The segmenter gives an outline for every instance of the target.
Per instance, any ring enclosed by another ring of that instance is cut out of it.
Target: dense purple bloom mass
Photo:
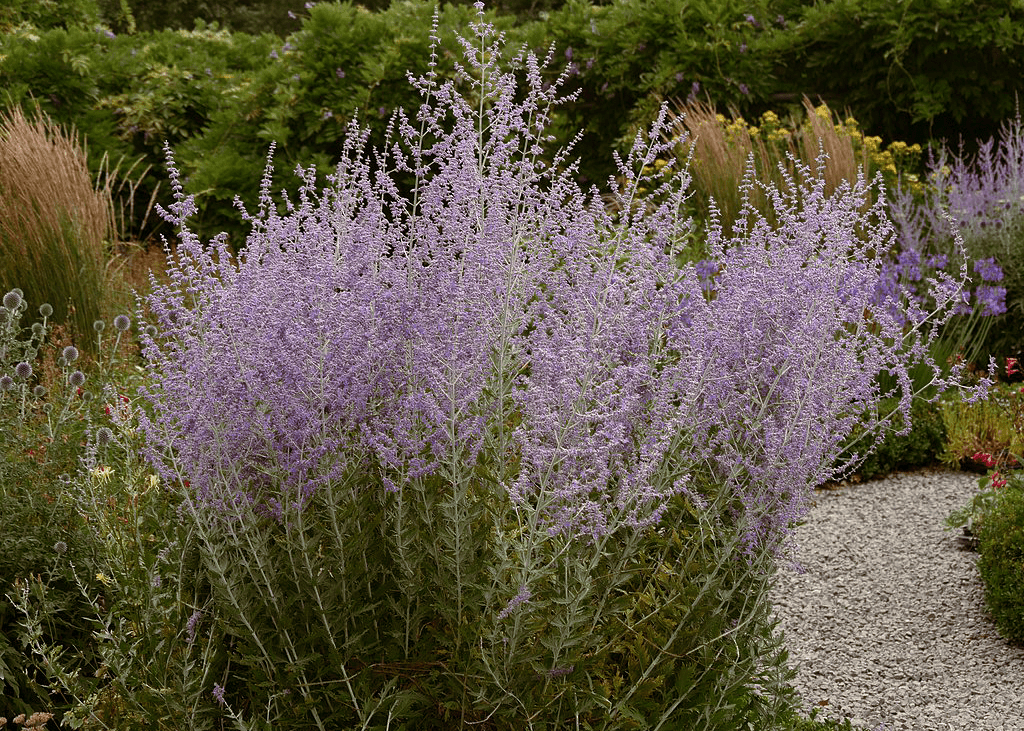
[[[909,363],[924,359],[929,334],[904,327],[927,317],[898,287],[877,291],[893,232],[880,206],[865,209],[871,186],[861,179],[826,197],[824,183],[805,170],[801,190],[774,194],[777,228],[748,210],[745,227],[728,239],[714,226],[708,241],[714,262],[678,266],[677,256],[692,228],[681,214],[688,175],[648,181],[640,172],[671,146],[639,138],[608,198],[579,189],[563,152],[547,163],[544,130],[560,86],[543,84],[540,61],[524,51],[509,61],[528,81],[517,90],[514,74],[497,69],[501,48],[495,40],[484,63],[478,45],[465,44],[468,67],[460,83],[436,84],[432,75],[414,81],[425,101],[414,120],[399,112],[393,117],[394,146],[366,152],[366,134],[352,126],[341,162],[324,190],[316,190],[314,170],[299,170],[306,184],[282,216],[271,198],[269,167],[251,235],[236,259],[222,237],[205,246],[185,225],[194,208],[171,168],[176,201],[167,214],[182,230],[168,285],[156,284],[148,303],[157,332],[146,326],[142,335],[153,380],[151,416],[141,415],[153,461],[168,479],[186,480],[197,497],[222,510],[245,504],[278,516],[285,501],[300,505],[326,481],[358,468],[368,488],[396,490],[427,475],[449,479],[486,462],[502,494],[520,509],[537,511],[546,530],[596,536],[620,524],[651,525],[671,495],[691,490],[697,504],[702,478],[730,484],[751,517],[750,543],[774,543],[800,515],[809,487],[835,476],[840,443],[879,396],[873,378],[884,369],[898,378],[904,413],[910,405]],[[959,294],[955,282],[942,281],[943,305]],[[417,180],[411,194],[394,182],[404,174]],[[639,187],[660,188],[656,198],[639,199]]]

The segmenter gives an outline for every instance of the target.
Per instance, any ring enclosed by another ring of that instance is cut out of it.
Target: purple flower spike
[[[921,259],[896,262],[896,234],[875,186],[862,176],[829,193],[824,179],[804,167],[767,195],[771,219],[754,214],[728,234],[713,221],[702,235],[707,260],[681,267],[681,247],[699,234],[680,214],[689,181],[686,170],[658,176],[659,195],[638,205],[637,189],[672,148],[662,117],[623,159],[606,192],[583,189],[568,165],[546,163],[549,139],[542,123],[565,93],[536,57],[524,52],[521,73],[499,69],[496,53],[482,60],[466,44],[467,63],[478,71],[470,100],[456,81],[424,76],[412,82],[430,102],[411,115],[396,107],[388,150],[368,151],[368,132],[351,123],[326,188],[313,169],[298,171],[302,186],[286,207],[271,195],[273,167],[268,164],[250,234],[235,257],[223,237],[203,243],[187,224],[196,209],[169,158],[174,203],[167,214],[181,232],[168,281],[156,284],[143,304],[160,337],[141,338],[149,376],[137,415],[153,467],[167,484],[181,485],[197,508],[222,519],[285,522],[335,484],[354,484],[375,493],[450,482],[452,475],[485,463],[505,472],[491,486],[544,534],[590,540],[626,526],[640,529],[658,523],[671,498],[686,493],[699,505],[705,477],[734,496],[749,549],[778,547],[806,508],[811,488],[857,465],[844,461],[842,446],[854,429],[868,428],[862,455],[886,426],[862,421],[884,397],[896,396],[906,419],[912,397],[899,389],[879,394],[877,375],[885,370],[908,384],[910,369],[927,358],[930,333],[912,329],[926,319],[906,276]],[[504,620],[532,597],[524,585],[495,615]],[[964,286],[955,280],[936,307],[943,316]],[[415,199],[403,192],[413,177]]]

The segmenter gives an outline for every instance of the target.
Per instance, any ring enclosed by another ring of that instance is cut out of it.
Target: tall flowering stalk
[[[664,114],[647,137],[638,136],[607,198],[578,188],[567,151],[548,152],[546,132],[561,84],[545,85],[537,57],[521,51],[501,71],[502,42],[482,19],[463,48],[466,62],[456,83],[412,78],[425,100],[417,115],[395,114],[387,147],[371,151],[354,125],[327,188],[317,190],[313,169],[298,170],[305,184],[282,215],[271,196],[269,165],[251,235],[235,258],[221,238],[204,245],[186,227],[194,208],[171,171],[177,201],[166,215],[182,229],[167,285],[154,283],[144,350],[154,382],[142,422],[152,463],[183,492],[227,632],[252,671],[225,671],[216,699],[243,726],[242,704],[268,716],[304,710],[313,726],[331,727],[327,707],[367,724],[376,713],[418,713],[422,729],[458,722],[555,729],[574,719],[617,728],[638,713],[654,726],[691,715],[696,729],[765,710],[752,688],[767,682],[755,658],[775,645],[763,587],[812,486],[842,473],[841,443],[881,394],[875,376],[889,371],[909,424],[911,362],[927,360],[927,343],[960,291],[957,280],[935,281],[937,311],[926,312],[897,289],[880,303],[876,283],[893,231],[863,178],[826,196],[824,181],[802,168],[786,190],[767,189],[779,225],[768,225],[750,206],[731,237],[712,225],[713,269],[676,264],[692,224],[681,215],[689,177],[685,169],[644,175],[669,148]],[[890,417],[878,414],[864,432],[880,439]],[[650,637],[662,637],[653,651],[634,647],[652,621]],[[658,676],[678,672],[674,696]],[[433,696],[417,678],[428,671],[435,682]]]

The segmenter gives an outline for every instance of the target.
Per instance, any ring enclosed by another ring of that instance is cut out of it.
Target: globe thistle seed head
[[[59,541],[54,544],[54,549],[57,554],[64,554],[67,550],[67,544],[63,541]]]
[[[105,328],[105,322],[102,320],[96,320],[93,324],[93,328],[97,333],[101,333]]]
[[[17,364],[15,368],[15,376],[23,380],[30,378],[32,376],[33,370],[30,363],[23,361]]]
[[[51,403],[45,403],[42,407],[44,413],[48,415],[52,413],[53,408],[53,404]]]
[[[99,446],[104,447],[110,444],[113,438],[113,433],[111,429],[107,427],[101,427],[96,434],[96,441]]]
[[[38,337],[42,336],[45,332],[45,328],[43,324],[39,322],[32,323],[31,331],[33,335]]]
[[[14,381],[9,375],[5,375],[0,378],[0,392],[5,392],[12,389],[14,385]]]
[[[64,348],[62,352],[62,356],[66,361],[67,363],[71,363],[78,359],[79,355],[79,351],[75,346],[69,345]]]
[[[77,370],[69,375],[69,382],[72,386],[79,387],[83,385],[86,379],[85,375],[81,370]]]
[[[37,398],[43,398],[46,394],[47,391],[45,387],[41,385],[36,385],[33,389],[33,395]]]
[[[20,305],[22,301],[22,295],[16,290],[12,290],[4,295],[3,300],[3,304],[6,309],[10,311],[16,310]]]
[[[122,314],[117,316],[116,316],[113,322],[114,327],[120,332],[125,332],[131,327],[131,319],[126,315]]]
[[[63,368],[67,367],[68,363],[66,359],[62,356],[59,356],[56,361],[57,368]]]
[[[151,338],[155,338],[158,332],[157,328],[153,325],[148,325],[145,329],[145,333]]]
[[[84,391],[81,395],[82,400],[86,402],[88,402],[92,400],[93,396],[93,394],[89,391]]]
[[[39,313],[42,317],[47,318],[51,317],[53,314],[53,307],[48,303],[43,303],[39,308]]]

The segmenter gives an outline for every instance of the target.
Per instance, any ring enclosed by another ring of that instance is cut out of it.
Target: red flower
[[[977,452],[971,457],[976,461],[980,462],[986,466],[991,468],[995,465],[995,461],[991,454],[981,452]]]
[[[1018,359],[1010,357],[1006,359],[1006,371],[1007,375],[1012,375],[1019,372],[1018,367]]]

